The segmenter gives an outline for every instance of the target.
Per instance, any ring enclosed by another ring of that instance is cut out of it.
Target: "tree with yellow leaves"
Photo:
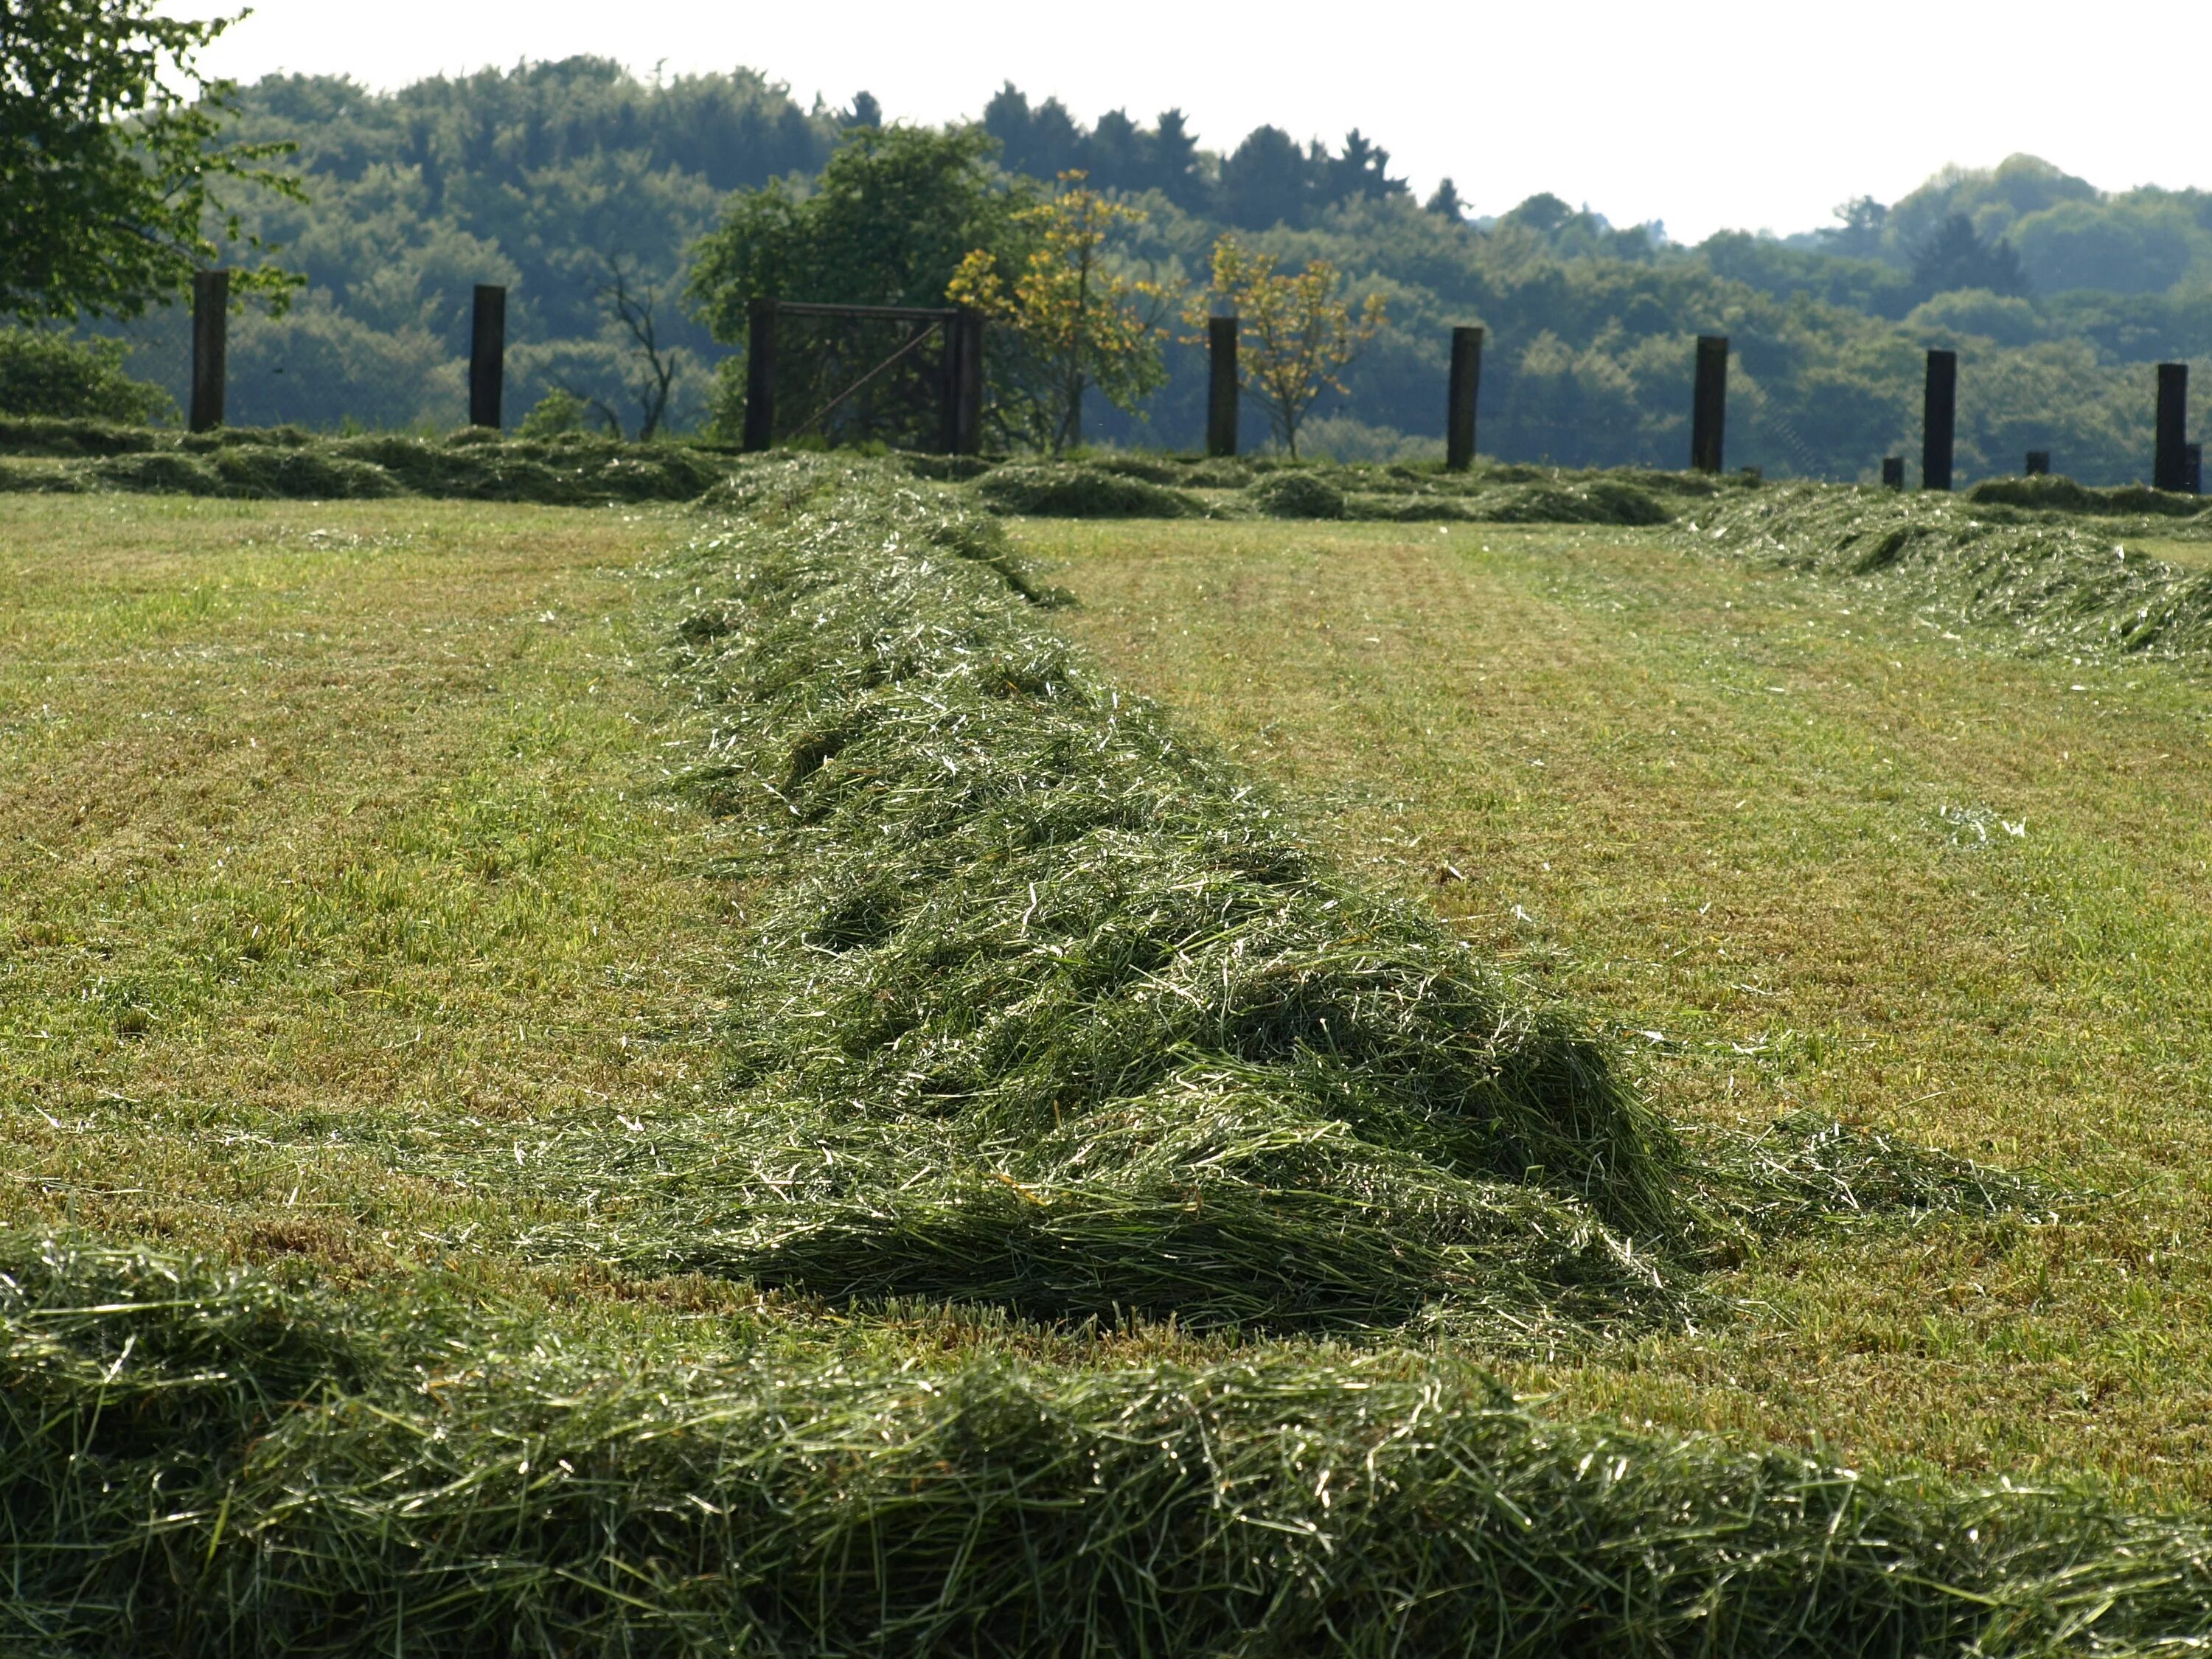
[[[1145,214],[1086,187],[1083,172],[1061,173],[1052,198],[1013,216],[1035,241],[1010,286],[992,252],[980,249],[967,254],[951,282],[947,297],[1008,326],[1011,345],[994,345],[992,365],[1001,418],[1037,447],[1056,455],[1080,441],[1082,398],[1092,387],[1125,411],[1164,381],[1160,327],[1172,299],[1163,284],[1122,275],[1109,261],[1108,242],[1115,227],[1143,222]]]
[[[1187,323],[1201,332],[1189,343],[1202,343],[1207,316],[1215,307],[1240,318],[1240,388],[1265,408],[1275,436],[1295,459],[1298,427],[1324,390],[1346,391],[1340,374],[1387,323],[1385,302],[1380,294],[1369,294],[1356,313],[1343,295],[1344,280],[1334,264],[1314,259],[1300,272],[1278,272],[1273,258],[1246,249],[1234,237],[1223,236],[1212,250],[1211,288],[1195,296],[1186,313]]]

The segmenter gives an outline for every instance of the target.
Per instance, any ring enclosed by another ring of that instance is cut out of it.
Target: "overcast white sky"
[[[431,74],[587,52],[672,73],[749,66],[836,105],[868,88],[892,118],[934,122],[975,112],[1006,78],[1038,100],[1056,94],[1085,122],[1118,105],[1141,119],[1181,106],[1207,147],[1224,149],[1262,121],[1334,141],[1355,125],[1382,143],[1423,194],[1448,173],[1476,211],[1492,214],[1541,189],[1589,204],[1621,224],[1662,218],[1672,236],[1692,241],[1721,227],[1802,230],[1826,222],[1833,204],[1863,191],[1892,201],[1947,161],[1985,167],[2019,149],[2039,154],[2102,185],[2212,184],[2212,127],[2202,98],[2212,16],[2202,0],[2132,0],[2084,9],[2008,0],[1868,0],[1847,8],[1743,0],[1681,3],[1426,4],[1045,5],[977,0],[938,9],[876,0],[787,0],[775,5],[682,0],[260,0],[207,65],[241,81],[278,70],[344,74],[383,88]],[[233,9],[173,0],[179,15]]]

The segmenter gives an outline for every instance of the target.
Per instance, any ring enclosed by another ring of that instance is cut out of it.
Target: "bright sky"
[[[2104,186],[2212,185],[2212,137],[2198,93],[2212,24],[2201,0],[2133,0],[2091,14],[2021,0],[1867,0],[1850,8],[1742,0],[1663,6],[1640,0],[1439,5],[1099,6],[972,0],[939,10],[882,0],[790,0],[778,6],[710,0],[256,0],[255,15],[231,32],[207,67],[243,81],[277,70],[343,74],[381,88],[436,73],[589,53],[673,74],[746,65],[836,105],[866,88],[892,118],[931,122],[975,113],[1004,79],[1039,100],[1056,94],[1085,122],[1118,105],[1146,122],[1162,107],[1182,106],[1206,147],[1224,149],[1263,121],[1334,142],[1354,125],[1384,145],[1421,192],[1449,173],[1477,213],[1495,213],[1547,189],[1627,224],[1659,217],[1677,240],[1695,240],[1719,228],[1805,229],[1826,222],[1834,204],[1863,192],[1892,202],[1947,161],[1985,167],[2017,150],[2036,153]],[[178,15],[235,9],[173,0]]]

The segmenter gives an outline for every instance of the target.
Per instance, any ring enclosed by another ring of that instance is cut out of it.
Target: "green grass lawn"
[[[1662,533],[1286,524],[1028,523],[1016,532],[1084,601],[1058,617],[1122,684],[1156,696],[1295,797],[1339,856],[1437,905],[1470,938],[1616,1031],[1671,1115],[1749,1125],[1807,1106],[2085,1189],[2051,1222],[1935,1222],[1780,1244],[1719,1282],[1727,1302],[1698,1329],[1509,1374],[1570,1415],[1590,1410],[1982,1473],[2097,1472],[2164,1501],[2204,1500],[2211,1286],[2204,1223],[2211,783],[2203,683],[2172,667],[2028,659],[1859,605],[1849,591],[1677,549]],[[664,787],[670,710],[650,630],[656,560],[696,522],[682,514],[398,501],[344,505],[0,496],[0,1225],[62,1225],[304,1264],[343,1283],[430,1268],[567,1295],[578,1281],[465,1248],[495,1200],[392,1150],[684,1100],[710,1073],[743,896],[714,876],[726,835]],[[925,1357],[981,1342],[1104,1360],[1219,1348],[1153,1328],[1082,1346],[909,1310],[864,1337]],[[653,1289],[599,1275],[611,1305]]]
[[[1515,1377],[1573,1408],[1827,1444],[1848,1457],[2029,1474],[2089,1468],[2170,1499],[2212,1497],[2205,1456],[2212,1394],[2206,1198],[2212,1125],[2212,774],[2203,678],[2167,665],[2028,659],[1863,603],[1850,590],[1680,550],[1663,532],[1292,525],[1030,523],[1018,538],[1084,601],[1066,621],[1122,684],[1158,697],[1314,808],[1312,824],[1339,857],[1431,896],[1468,936],[1616,1029],[1670,1114],[1750,1125],[1804,1106],[2094,1191],[2048,1224],[1944,1224],[1784,1244],[1723,1281],[1740,1309],[1702,1330]]]
[[[69,1224],[256,1255],[306,1255],[344,1278],[426,1259],[471,1220],[467,1192],[410,1176],[380,1149],[412,1131],[549,1118],[683,1090],[696,1066],[716,981],[702,958],[731,901],[705,878],[702,823],[658,787],[655,680],[636,661],[635,568],[677,534],[665,514],[419,502],[334,505],[0,497],[0,1224]]]

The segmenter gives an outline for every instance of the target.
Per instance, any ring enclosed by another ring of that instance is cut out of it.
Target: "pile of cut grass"
[[[1184,491],[1167,487],[1156,477],[1124,468],[1108,469],[1074,464],[1020,464],[999,467],[982,474],[974,488],[986,506],[999,513],[1087,519],[1144,518],[1169,519],[1206,516],[1205,504]],[[1168,471],[1168,468],[1145,469],[1148,472]]]
[[[471,1654],[1309,1653],[2011,1655],[2195,1650],[2212,1632],[2212,1542],[2197,1525],[2124,1515],[2088,1493],[1875,1478],[1793,1455],[1541,1419],[1466,1364],[1438,1357],[1257,1352],[1212,1363],[1109,1369],[793,1348],[744,1318],[641,1354],[635,1333],[465,1305],[435,1282],[354,1299],[161,1255],[0,1238],[0,1493],[9,1516],[0,1643],[40,1655]]]
[[[0,491],[74,494],[118,491],[240,499],[368,500],[395,495],[570,505],[696,501],[731,476],[735,459],[721,452],[682,444],[639,445],[586,434],[535,441],[467,429],[436,439],[389,434],[347,437],[314,434],[295,428],[228,428],[198,434],[87,422],[25,418],[0,421]],[[1249,462],[1113,454],[1073,463],[912,454],[896,457],[894,465],[918,479],[970,483],[985,506],[1000,514],[1092,519],[1226,516],[1633,525],[1664,523],[1673,516],[1666,498],[1711,493],[1703,480],[1655,472],[1572,472],[1500,465],[1460,476],[1417,468],[1287,465],[1261,457]],[[1191,493],[1199,489],[1223,492],[1211,501]]]
[[[649,1121],[575,1127],[487,1167],[596,1206],[595,1221],[524,1241],[535,1252],[600,1254],[634,1271],[703,1272],[838,1298],[918,1296],[990,1304],[1048,1322],[1145,1313],[1202,1328],[1376,1329],[1427,1322],[1497,1340],[1549,1345],[1575,1329],[1679,1317],[1684,1265],[1717,1227],[1834,1206],[1833,1164],[1770,1155],[1698,1166],[1574,1021],[1480,963],[1424,908],[1364,890],[1319,860],[1251,779],[1086,671],[1036,617],[1039,589],[1009,558],[997,525],[884,467],[792,458],[750,467],[717,499],[742,515],[691,555],[678,677],[703,713],[699,786],[719,811],[762,826],[749,953],[737,972],[723,1099]],[[1899,1179],[1882,1190],[1928,1195],[1943,1183]],[[1892,1147],[1869,1164],[1924,1157]]]
[[[1670,497],[1711,495],[1716,487],[1700,479],[1650,473],[1571,473],[1524,467],[1498,467],[1463,475],[1409,468],[1273,465],[1110,455],[1087,462],[1026,462],[989,468],[975,474],[975,493],[994,513],[1081,519],[1218,517],[1643,526],[1668,523],[1676,516]],[[907,458],[904,465],[918,477],[945,476],[924,458]],[[1190,493],[1201,488],[1223,492],[1209,501]]]
[[[1437,1305],[1506,1329],[1674,1308],[1674,1297],[1643,1243],[1683,1234],[1674,1139],[1620,1079],[1603,1048],[1483,967],[1428,915],[1359,890],[1320,864],[1251,781],[1083,670],[1044,625],[994,524],[889,470],[793,458],[753,467],[730,495],[751,510],[694,553],[681,675],[712,723],[699,782],[723,811],[764,819],[775,847],[731,1020],[729,1098],[636,1133],[583,1129],[540,1147],[527,1176],[646,1194],[605,1220],[599,1243],[634,1267],[708,1271],[837,1297],[911,1295],[988,1302],[1053,1320],[1146,1311],[1208,1326],[1396,1326]]]
[[[1597,477],[1572,481],[1526,481],[1496,483],[1465,493],[1412,492],[1366,494],[1349,495],[1344,517],[1394,522],[1455,521],[1510,524],[1551,524],[1646,526],[1674,522],[1677,509],[1645,485],[1611,477]]]
[[[1284,470],[1262,474],[1243,492],[1251,507],[1265,517],[1326,520],[1343,519],[1348,514],[1346,492],[1330,479],[1312,471]]]
[[[2025,645],[2045,649],[2183,657],[2212,648],[2212,574],[2190,571],[2126,549],[2106,526],[2034,514],[2000,500],[1793,483],[1720,498],[1693,513],[1683,531],[1698,546],[1878,585],[1908,603],[1954,624],[2001,624]],[[2044,494],[2053,502],[2060,496],[2054,485]]]
[[[728,458],[679,444],[639,445],[583,434],[538,441],[468,430],[436,440],[397,434],[325,438],[292,428],[227,428],[199,435],[74,422],[19,420],[0,423],[0,453],[35,459],[0,462],[0,490],[76,494],[104,490],[242,499],[352,500],[411,495],[453,499],[574,505],[692,501],[728,475]]]
[[[674,562],[678,687],[695,699],[699,787],[759,841],[733,876],[746,908],[721,1095],[555,1133],[504,1115],[496,1158],[440,1158],[407,1133],[408,1177],[515,1181],[578,1210],[567,1248],[866,1297],[925,1288],[986,1309],[858,1308],[501,1261],[494,1206],[446,1238],[453,1266],[341,1292],[296,1256],[273,1275],[130,1246],[0,1234],[0,1650],[70,1659],[271,1652],[908,1654],[1431,1652],[2020,1654],[2176,1648],[2212,1634],[2202,1529],[2122,1514],[2094,1496],[1867,1478],[1803,1456],[1544,1421],[1446,1348],[1189,1339],[1111,1315],[1162,1310],[1209,1324],[1364,1330],[1428,1310],[1511,1336],[1566,1319],[1662,1316],[1676,1304],[1705,1204],[1781,1226],[1844,1209],[2006,1207],[2015,1195],[1971,1170],[1814,1122],[1693,1161],[1626,1090],[1603,1048],[1484,969],[1418,908],[1364,896],[1315,856],[1263,791],[1068,658],[1038,613],[1050,598],[962,495],[817,458],[741,465],[716,499],[738,519]],[[1001,1309],[1107,1312],[1107,1334],[1015,1325]]]
[[[2061,475],[2046,475],[1985,479],[1965,492],[1966,500],[1978,505],[1998,504],[2041,512],[2106,517],[2143,517],[2162,519],[2212,519],[2212,509],[2197,495],[2157,489],[2138,484],[2103,488],[2081,485]]]

